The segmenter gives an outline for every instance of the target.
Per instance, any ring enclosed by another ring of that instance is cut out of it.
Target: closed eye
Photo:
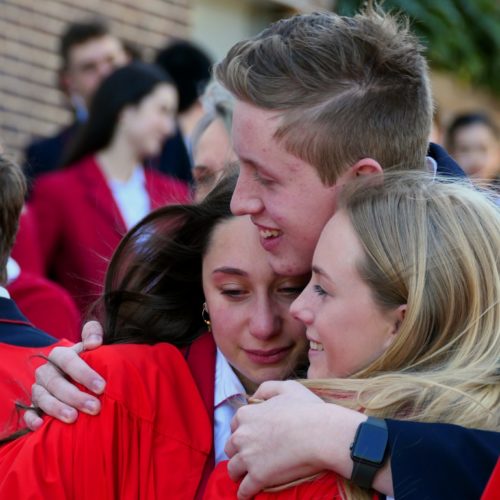
[[[316,284],[313,287],[314,292],[318,295],[320,296],[324,296],[328,294],[327,293],[320,285]]]

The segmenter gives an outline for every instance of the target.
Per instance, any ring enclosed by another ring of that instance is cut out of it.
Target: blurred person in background
[[[456,116],[449,126],[446,135],[446,146],[450,153],[475,183],[492,183],[496,190],[500,190],[500,141],[499,130],[491,117],[483,113],[466,113]]]
[[[188,189],[186,185],[155,170],[143,166],[144,159],[158,154],[166,137],[173,133],[177,98],[176,90],[167,74],[157,67],[136,62],[117,70],[105,79],[97,91],[90,107],[89,117],[64,162],[65,167],[62,171],[46,174],[35,182],[31,204],[36,219],[40,248],[46,273],[70,292],[82,314],[101,291],[107,262],[124,234],[154,208],[173,202],[188,201]]]
[[[208,55],[198,46],[188,41],[180,40],[168,44],[165,48],[159,51],[154,61],[172,77],[178,93],[179,99],[178,114],[177,118],[178,124],[175,134],[167,141],[159,159],[160,169],[180,179],[188,182],[192,182],[192,159],[191,136],[197,124],[204,114],[203,106],[200,99],[210,79],[212,62]]]
[[[65,127],[54,136],[35,141],[28,145],[25,154],[25,172],[29,177],[34,178],[43,173],[54,170],[61,165],[64,152],[74,137],[78,128],[87,119],[88,109],[92,96],[103,79],[114,69],[127,63],[129,58],[121,41],[110,33],[108,26],[102,21],[96,19],[69,24],[61,37],[59,51],[62,62],[59,74],[59,85],[61,89],[68,97],[74,112],[74,121],[69,126]]]
[[[194,196],[196,201],[200,201],[209,193],[228,166],[236,162],[237,158],[232,148],[230,135],[231,131],[234,102],[234,97],[217,82],[213,82],[207,88],[201,99],[205,113],[198,122],[193,131],[191,141],[194,165],[193,166]]]

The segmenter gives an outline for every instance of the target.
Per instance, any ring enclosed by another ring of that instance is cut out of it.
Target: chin
[[[307,378],[310,379],[321,379],[330,378],[331,376],[330,374],[326,373],[326,371],[318,367],[309,366],[307,373]]]

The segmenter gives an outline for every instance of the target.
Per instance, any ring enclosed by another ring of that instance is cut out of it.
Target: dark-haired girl
[[[68,154],[63,171],[49,174],[37,180],[33,190],[32,205],[39,232],[39,242],[46,273],[62,285],[73,295],[82,315],[101,292],[107,262],[126,231],[153,209],[168,203],[187,201],[188,190],[185,185],[153,170],[143,168],[144,160],[159,153],[165,138],[174,130],[174,116],[177,104],[176,92],[168,76],[158,68],[140,63],[134,63],[117,70],[103,81],[91,104],[88,121]]]

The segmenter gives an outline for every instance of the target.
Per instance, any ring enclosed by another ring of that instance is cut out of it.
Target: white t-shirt
[[[137,166],[130,177],[128,181],[108,180],[109,187],[125,222],[127,229],[131,228],[149,213],[151,209],[150,199],[146,187],[144,170],[142,166]]]

